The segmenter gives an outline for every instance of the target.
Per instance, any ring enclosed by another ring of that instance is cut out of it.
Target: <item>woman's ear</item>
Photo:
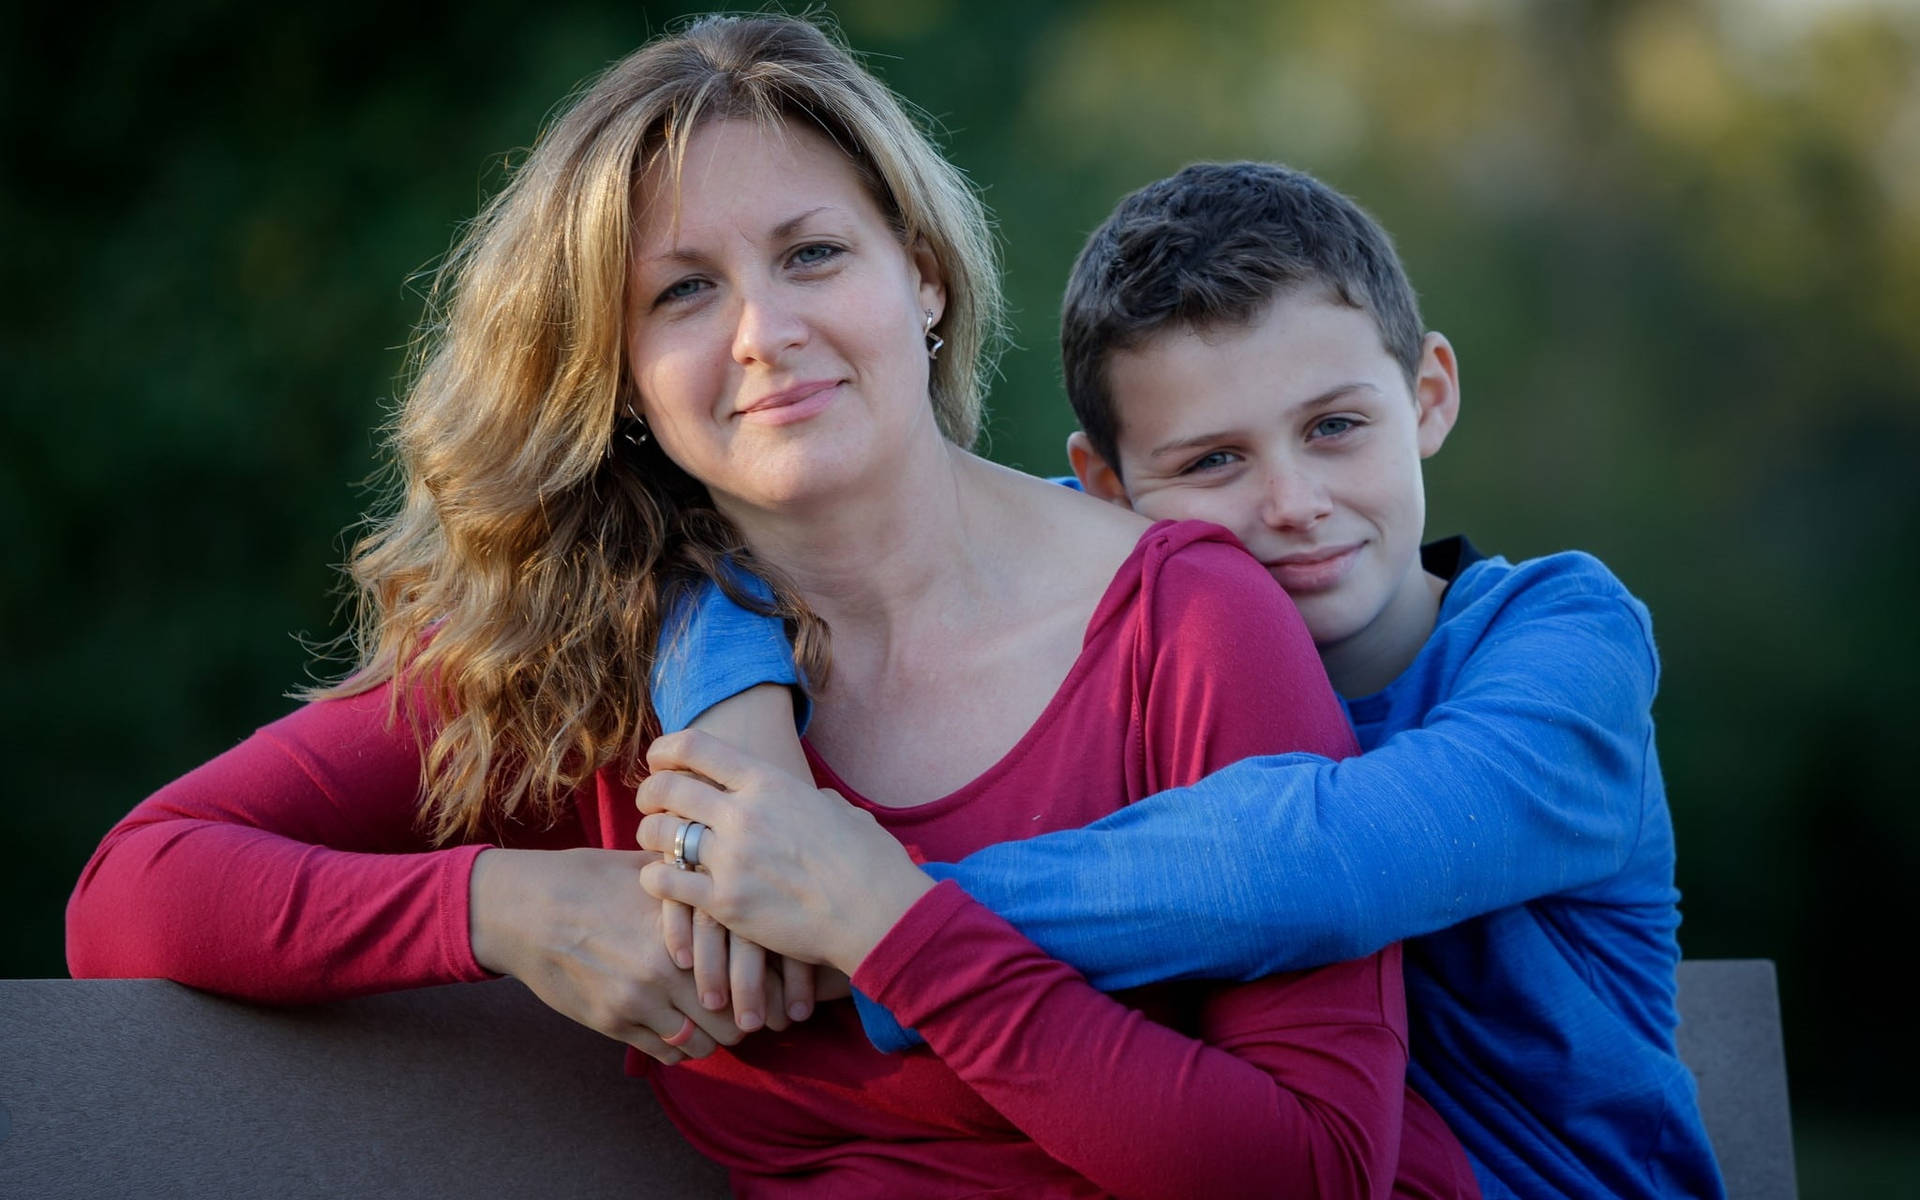
[[[932,313],[933,322],[936,326],[944,314],[946,302],[946,291],[943,273],[938,259],[925,237],[917,237],[910,249],[910,260],[915,273],[914,281],[921,311]]]
[[[1069,437],[1067,444],[1068,458],[1076,477],[1087,494],[1125,508],[1132,507],[1119,472],[1096,451],[1084,431],[1075,430]]]

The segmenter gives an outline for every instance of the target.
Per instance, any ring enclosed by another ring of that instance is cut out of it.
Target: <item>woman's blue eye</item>
[[[1347,417],[1326,417],[1315,423],[1311,433],[1312,437],[1333,437],[1347,432],[1356,426],[1357,422]]]
[[[819,265],[829,260],[840,252],[838,247],[822,243],[816,243],[800,247],[792,254],[792,259],[796,265],[805,266]]]
[[[705,285],[705,281],[696,277],[681,280],[669,286],[661,292],[656,302],[668,302],[687,299],[698,293]]]

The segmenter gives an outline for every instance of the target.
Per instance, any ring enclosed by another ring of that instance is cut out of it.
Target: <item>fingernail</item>
[[[745,1031],[752,1031],[758,1029],[763,1023],[759,1013],[751,1011],[739,1014],[737,1022],[739,1028]]]
[[[670,1036],[661,1039],[668,1045],[677,1049],[693,1036],[697,1028],[691,1018],[683,1018],[683,1023],[680,1029]]]
[[[716,1011],[722,1008],[726,1002],[724,997],[719,991],[709,991],[702,994],[701,998],[703,1006],[710,1010]]]
[[[789,1006],[788,1011],[791,1018],[796,1021],[804,1021],[811,1015],[812,1007],[809,1003],[795,1002]]]
[[[675,951],[673,958],[676,964],[681,969],[686,970],[692,968],[693,960],[691,952],[687,950]]]

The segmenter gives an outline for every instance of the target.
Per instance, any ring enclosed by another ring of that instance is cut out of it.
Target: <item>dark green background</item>
[[[1577,546],[1599,553],[1652,606],[1667,668],[1657,714],[1680,846],[1689,955],[1773,957],[1781,969],[1805,1195],[1838,1196],[1915,1184],[1912,1000],[1888,975],[1908,966],[1920,832],[1912,782],[1920,494],[1920,17],[1913,3],[1767,0],[1511,3],[1494,0],[1163,4],[859,0],[833,8],[875,69],[936,119],[952,157],[982,185],[1000,223],[1019,340],[994,391],[989,452],[1035,471],[1059,470],[1069,421],[1052,349],[1059,287],[1078,243],[1120,193],[1199,157],[1274,157],[1315,171],[1359,197],[1398,237],[1430,325],[1449,333],[1462,358],[1465,401],[1459,430],[1429,471],[1432,533],[1469,530],[1484,547],[1517,557]],[[295,636],[331,636],[343,531],[373,498],[362,488],[419,300],[413,273],[435,259],[566,92],[677,15],[672,6],[573,2],[392,6],[343,0],[319,12],[220,3],[13,15],[0,42],[6,470],[0,476],[0,625],[9,662],[0,696],[13,769],[4,810],[0,974],[61,974],[61,904],[95,840],[138,797],[282,711],[313,662]]]

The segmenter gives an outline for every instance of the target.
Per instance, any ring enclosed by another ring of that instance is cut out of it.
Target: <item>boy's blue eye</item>
[[[1193,461],[1182,470],[1181,474],[1190,474],[1219,468],[1230,464],[1235,457],[1228,451],[1213,451]]]
[[[1347,432],[1356,426],[1357,422],[1353,418],[1343,417],[1326,417],[1316,422],[1313,427],[1310,436],[1315,437],[1333,437]]]

